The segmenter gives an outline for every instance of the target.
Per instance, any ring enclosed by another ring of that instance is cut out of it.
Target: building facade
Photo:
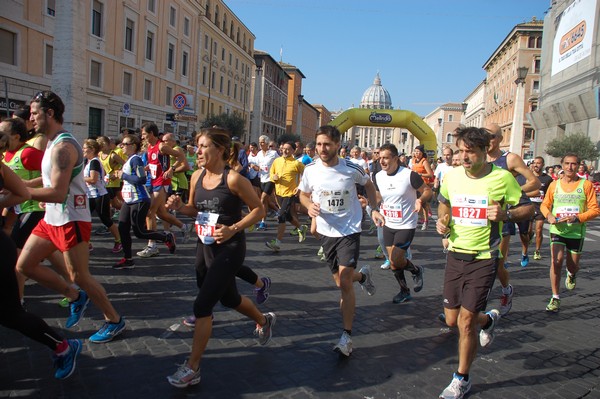
[[[464,125],[470,127],[483,127],[485,118],[485,97],[486,81],[484,80],[465,98],[464,103],[466,104],[464,118]]]
[[[485,123],[495,123],[499,125],[503,133],[502,149],[509,149],[512,135],[523,138],[510,150],[522,156],[528,151],[534,136],[533,127],[524,116],[537,108],[540,84],[541,57],[543,22],[533,18],[532,21],[516,25],[482,67],[486,72],[485,107]],[[518,77],[517,72],[520,67],[527,67],[527,74],[522,83],[516,83]],[[514,121],[521,121],[513,127]],[[524,101],[518,101],[524,97]]]
[[[442,152],[445,147],[451,147],[453,150],[457,148],[454,139],[453,134],[456,128],[464,122],[464,114],[467,104],[465,103],[446,103],[439,107],[423,118],[426,124],[435,132],[438,145],[437,152],[438,157],[442,155]]]
[[[37,91],[51,89],[62,97],[66,105],[65,126],[80,139],[102,135],[114,136],[124,128],[136,128],[145,122],[155,122],[162,131],[175,131],[186,137],[208,114],[238,113],[249,121],[250,70],[254,68],[254,36],[223,2],[218,0],[175,0],[168,2],[153,0],[45,0],[37,1],[13,0],[10,7],[0,8],[0,53],[6,54],[0,60],[0,78],[8,83],[8,96],[14,106],[29,101]],[[178,103],[182,110],[175,109],[173,99],[178,94],[183,94],[184,101]],[[168,114],[185,114],[171,122]]]
[[[600,2],[596,0],[552,0],[544,21],[544,32],[541,68],[541,90],[539,96],[539,109],[533,111],[529,116],[537,132],[534,146],[536,155],[546,156],[546,163],[558,163],[560,159],[547,156],[544,151],[548,142],[556,138],[561,138],[574,133],[585,133],[595,144],[600,145],[600,122],[599,118],[600,100],[600,31],[598,27],[600,11]],[[598,160],[587,160],[592,162],[598,169]]]

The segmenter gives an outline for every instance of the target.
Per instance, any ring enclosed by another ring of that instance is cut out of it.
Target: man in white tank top
[[[78,325],[90,300],[101,309],[105,318],[105,324],[99,331],[90,337],[90,342],[99,343],[108,342],[123,331],[125,324],[110,302],[103,287],[89,273],[89,251],[88,247],[91,231],[91,219],[83,176],[83,156],[81,147],[73,136],[62,128],[64,105],[60,97],[48,90],[37,94],[31,102],[31,116],[36,132],[43,132],[49,140],[42,163],[42,188],[29,188],[32,198],[45,204],[46,213],[26,242],[17,263],[17,269],[26,276],[53,290],[69,298],[71,314],[66,323],[67,328]],[[75,282],[82,290],[69,284],[52,269],[42,266],[40,262],[58,249],[63,253],[65,262],[70,274],[75,277]]]

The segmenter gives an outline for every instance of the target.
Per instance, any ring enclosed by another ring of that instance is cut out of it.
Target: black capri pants
[[[108,193],[104,195],[99,197],[93,198],[89,198],[90,209],[90,213],[96,212],[104,226],[110,228],[113,224],[110,214],[110,197]]]

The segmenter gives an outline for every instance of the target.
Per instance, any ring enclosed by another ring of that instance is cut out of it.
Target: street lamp
[[[298,107],[297,128],[297,134],[300,138],[301,141],[302,139],[302,107],[304,95],[300,94],[297,96],[298,100]]]
[[[525,107],[525,90],[524,86],[526,81],[526,77],[528,72],[528,67],[523,66],[517,68],[517,78],[514,83],[517,85],[515,105],[513,109],[513,121],[511,129],[510,147],[510,151],[522,157],[523,133],[524,127],[523,127]]]

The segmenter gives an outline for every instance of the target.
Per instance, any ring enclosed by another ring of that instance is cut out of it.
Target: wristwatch
[[[506,221],[511,221],[512,217],[510,210],[507,210],[506,213]]]

